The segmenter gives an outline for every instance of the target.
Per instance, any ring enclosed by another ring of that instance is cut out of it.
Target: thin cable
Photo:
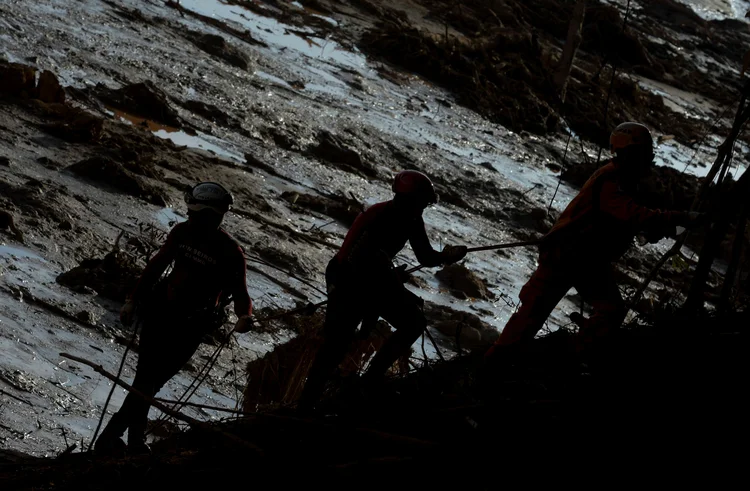
[[[607,95],[604,112],[604,117],[602,127],[606,129],[607,123],[608,110],[610,103],[612,91],[617,72],[617,68],[613,62],[612,67],[612,75],[607,93]],[[620,33],[620,37],[624,34],[629,17],[630,12],[631,0],[628,0],[627,4],[626,11]],[[603,148],[604,146],[600,145],[597,160],[597,168],[600,162]]]
[[[117,385],[113,383],[112,387],[108,395],[102,410],[99,421],[92,438],[88,446],[87,451],[90,452],[99,434],[107,409]],[[117,378],[120,378],[129,352],[131,347],[135,341],[136,335],[141,324],[139,319],[134,328],[132,336],[126,348],[121,360],[117,374]]]
[[[569,133],[565,148],[565,149],[562,161],[563,166],[561,167],[560,174],[557,185],[549,204],[547,212],[547,216],[549,216],[554,201],[561,185],[564,165],[567,163],[567,155],[569,146],[572,136],[572,129],[568,126]]]

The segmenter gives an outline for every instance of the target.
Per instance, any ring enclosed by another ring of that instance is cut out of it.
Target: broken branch
[[[257,446],[236,436],[217,429],[206,423],[195,419],[173,410],[155,399],[144,394],[105,370],[101,365],[97,365],[85,359],[65,353],[60,353],[60,356],[88,366],[101,375],[111,380],[128,391],[133,393],[161,411],[178,420],[187,423],[193,428],[212,432],[245,448],[260,457],[264,455],[263,450]]]

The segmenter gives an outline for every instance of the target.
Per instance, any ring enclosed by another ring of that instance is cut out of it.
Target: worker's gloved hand
[[[246,333],[254,328],[254,324],[253,320],[250,316],[244,315],[239,318],[234,328],[234,332],[239,333]]]
[[[133,322],[134,313],[135,309],[135,303],[129,300],[128,299],[121,309],[120,314],[120,319],[122,324],[126,327],[130,327]]]
[[[442,259],[443,264],[452,264],[461,260],[465,257],[468,251],[467,246],[452,246],[450,245],[445,247],[441,253]]]
[[[407,266],[408,265],[404,264],[394,268],[394,272],[397,278],[400,283],[404,283],[408,281],[409,279],[410,274],[406,272],[406,268]]]

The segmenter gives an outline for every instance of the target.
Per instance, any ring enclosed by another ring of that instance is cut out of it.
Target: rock
[[[68,231],[73,230],[73,223],[69,220],[63,220],[57,227],[61,230]]]
[[[276,248],[266,247],[260,247],[256,246],[253,249],[260,257],[269,263],[296,274],[306,274],[307,272],[300,262],[298,257],[294,254]]]
[[[348,227],[352,224],[361,211],[363,211],[363,205],[354,199],[343,196],[325,196],[304,194],[293,192],[285,192],[280,196],[293,205],[318,212],[340,221]]]
[[[92,312],[88,311],[80,311],[75,317],[82,322],[92,325],[96,325],[98,319]]]
[[[38,163],[49,169],[56,170],[57,170],[63,167],[63,164],[62,164],[47,157],[41,157],[37,159]]]
[[[12,162],[10,158],[4,156],[0,156],[0,166],[9,167],[11,167],[11,164]]]
[[[6,93],[15,96],[20,96],[25,93],[30,96],[34,92],[36,84],[36,69],[32,67],[15,63],[4,63],[0,62],[0,93]]]
[[[483,162],[479,164],[480,166],[485,168],[493,172],[498,172],[496,168],[489,162]]]
[[[182,126],[182,121],[175,109],[170,106],[168,96],[149,80],[139,83],[131,84],[116,90],[110,89],[100,83],[95,89],[95,93],[102,101],[123,111],[148,119],[176,127]]]
[[[488,290],[484,281],[471,271],[462,265],[456,264],[445,266],[445,267],[436,273],[437,278],[448,287],[455,296],[462,299],[461,294],[468,296],[466,297],[485,299],[494,298],[494,295]]]
[[[266,163],[253,155],[249,153],[245,153],[246,164],[248,165],[262,170],[270,174],[275,176],[282,177],[275,169],[274,167]]]
[[[546,210],[542,208],[533,208],[530,213],[530,217],[535,220],[545,220],[547,217],[547,210]]]
[[[224,125],[228,125],[230,121],[230,117],[225,112],[215,105],[208,104],[195,100],[184,101],[182,105],[187,109],[217,124]]]
[[[143,179],[124,167],[124,166],[105,157],[96,156],[79,162],[66,169],[77,175],[88,178],[97,183],[104,184],[159,206],[166,206],[167,202],[161,189],[146,183]]]
[[[36,98],[47,103],[65,103],[66,95],[64,90],[60,84],[56,75],[48,70],[46,70],[40,75],[37,88]]]
[[[127,295],[136,284],[141,273],[141,269],[133,258],[124,252],[112,251],[102,259],[87,259],[81,262],[79,266],[61,274],[56,278],[56,282],[78,292],[93,291],[106,298],[119,302],[124,302]]]
[[[193,39],[193,43],[202,50],[225,61],[231,65],[239,68],[243,70],[248,70],[250,63],[250,59],[248,55],[233,45],[226,42],[224,38],[218,35],[210,34],[202,34],[194,33],[198,37]]]
[[[41,129],[53,135],[66,141],[74,143],[93,142],[98,141],[102,134],[104,120],[81,109],[59,104],[47,104],[41,101],[36,101],[36,108],[41,112],[50,117],[59,120],[52,123],[40,125]]]
[[[8,212],[0,209],[0,230],[12,232],[15,236],[19,240],[23,241],[23,236],[22,232],[18,229],[15,223],[13,216]]]
[[[407,283],[418,288],[424,289],[428,289],[429,287],[429,283],[425,280],[422,277],[413,275],[409,275],[408,280],[407,278]]]
[[[351,168],[361,172],[370,177],[376,177],[377,173],[371,165],[365,163],[358,152],[347,146],[341,138],[326,130],[323,130],[318,133],[318,145],[310,149],[308,153],[333,164],[343,166],[344,170]]]
[[[295,150],[299,148],[299,145],[287,134],[279,128],[273,127],[268,128],[268,132],[272,137],[276,145],[281,148],[288,150]]]
[[[497,331],[489,325],[485,323],[476,315],[469,312],[454,310],[447,307],[434,304],[425,304],[425,314],[429,325],[448,337],[455,339],[458,334],[461,347],[470,349],[487,346],[496,340],[498,335]]]

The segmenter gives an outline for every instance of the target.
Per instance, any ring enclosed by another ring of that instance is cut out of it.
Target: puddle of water
[[[746,12],[750,9],[750,2],[742,0],[681,0],[681,2],[689,6],[693,11],[706,20],[713,20],[734,19],[743,20]]]
[[[253,73],[259,78],[276,83],[287,88],[293,89],[293,87],[286,81],[280,78],[268,73],[258,70]]]
[[[335,26],[338,26],[338,22],[335,20],[322,14],[322,13],[310,8],[303,5],[299,1],[294,1],[290,4],[300,9],[305,11],[315,17],[319,18],[328,22]]]
[[[173,132],[171,133],[164,130],[154,132],[155,136],[165,139],[169,139],[178,146],[186,146],[192,148],[196,148],[211,152],[217,155],[231,159],[241,163],[245,161],[244,157],[238,154],[210,142],[206,140],[206,136],[199,132],[194,136],[189,135],[183,131]]]
[[[128,113],[109,106],[106,106],[110,113],[120,119],[128,122],[136,126],[146,126],[151,132],[163,131],[167,133],[174,133],[182,131],[179,129]]]
[[[14,246],[0,245],[0,256],[18,257],[22,258],[31,259],[36,259],[41,261],[45,261],[42,257],[28,250]]]
[[[179,146],[186,146],[192,148],[201,149],[215,154],[241,163],[245,161],[244,157],[238,153],[233,152],[221,146],[208,141],[209,136],[197,131],[195,135],[191,135],[182,130],[143,118],[112,108],[108,108],[109,114],[115,116],[126,123],[138,126],[147,126],[150,131],[156,136],[163,139],[168,139]]]
[[[313,31],[289,26],[269,17],[264,17],[242,7],[223,3],[218,0],[181,0],[181,6],[203,15],[239,24],[250,31],[254,37],[278,48],[294,50],[306,56],[334,62],[338,64],[355,68],[360,68],[366,65],[366,59],[362,54],[347,51],[334,41],[315,37]]]

